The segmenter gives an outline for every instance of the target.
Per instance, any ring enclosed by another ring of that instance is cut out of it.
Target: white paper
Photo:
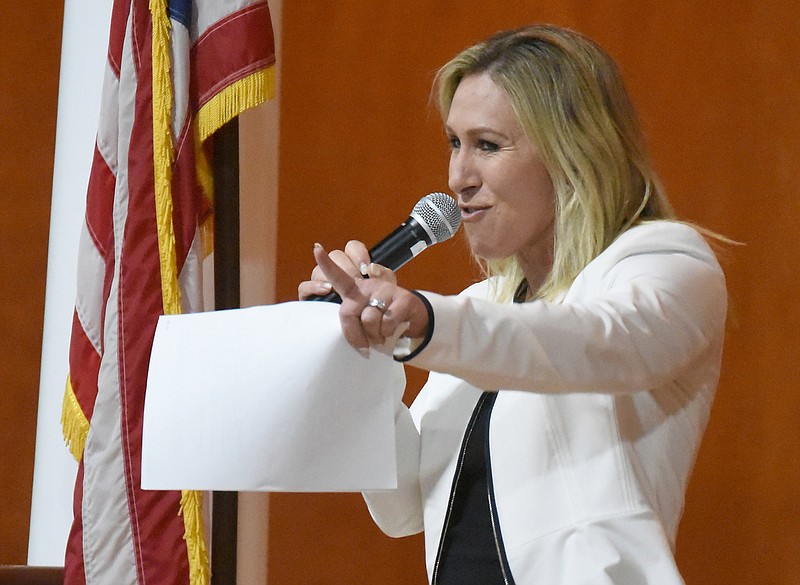
[[[243,309],[160,317],[151,355],[144,414],[142,456],[142,488],[147,489],[186,489],[240,491],[353,491],[396,488],[396,464],[394,414],[404,383],[403,368],[390,357],[373,350],[368,358],[347,344],[342,335],[338,319],[338,305],[321,302],[296,302]]]

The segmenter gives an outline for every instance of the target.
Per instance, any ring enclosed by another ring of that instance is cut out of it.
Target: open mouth
[[[490,208],[487,206],[461,206],[461,214],[463,219],[467,219],[475,216]]]

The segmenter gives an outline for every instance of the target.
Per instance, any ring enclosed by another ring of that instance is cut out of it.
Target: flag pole
[[[213,137],[214,216],[214,292],[216,310],[240,308],[239,177],[239,130],[237,118],[233,118],[216,132]],[[236,585],[238,506],[238,493],[218,491],[212,493],[211,566],[211,585]]]

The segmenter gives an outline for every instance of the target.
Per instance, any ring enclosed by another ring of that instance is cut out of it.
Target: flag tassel
[[[165,314],[181,314],[180,290],[178,282],[171,184],[174,151],[172,141],[171,119],[173,95],[170,68],[169,36],[170,24],[165,0],[150,0],[153,32],[152,36],[153,138],[156,212],[161,274],[163,309]],[[184,520],[184,538],[186,542],[189,566],[189,581],[191,585],[208,585],[210,573],[203,524],[201,495],[195,491],[182,491],[180,513]]]
[[[190,585],[204,585],[209,583],[210,578],[209,559],[205,544],[205,538],[202,513],[202,495],[196,491],[182,491],[180,513],[184,519],[184,538],[186,542],[189,560],[190,580]]]
[[[66,386],[62,406],[62,413],[61,420],[62,430],[65,442],[70,452],[77,461],[81,460],[89,430],[90,424],[81,407],[72,387],[71,378],[67,376]]]

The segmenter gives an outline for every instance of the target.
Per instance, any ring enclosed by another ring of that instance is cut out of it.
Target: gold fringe
[[[184,538],[187,544],[190,572],[190,585],[208,585],[210,577],[209,559],[205,544],[205,538],[202,513],[202,494],[197,491],[182,491],[180,513],[183,517],[185,529]]]
[[[171,82],[169,45],[170,25],[166,10],[166,0],[150,0],[149,5],[152,17],[153,117],[154,176],[164,314],[179,314],[181,309],[176,257],[171,185],[174,154],[171,121],[173,95]],[[211,170],[201,146],[206,139],[223,125],[245,110],[273,97],[275,93],[275,67],[260,70],[234,83],[215,96],[199,110],[197,118],[198,139],[197,162],[198,179],[209,200],[213,202],[213,183]],[[202,495],[196,491],[183,491],[181,499],[181,513],[184,519],[191,585],[207,585],[211,579],[202,516]],[[202,226],[206,248],[213,240],[209,235],[209,227],[214,223],[207,221]]]
[[[152,66],[154,174],[156,208],[163,307],[165,314],[180,314],[181,308],[176,256],[171,183],[174,152],[171,122],[173,95],[170,66],[170,24],[167,12],[166,0],[149,0],[152,24]],[[180,512],[183,516],[189,566],[189,580],[191,585],[208,585],[210,574],[201,510],[202,500],[199,492],[182,491]]]
[[[247,109],[257,106],[267,100],[274,98],[276,90],[276,70],[274,65],[265,69],[259,70],[228,86],[203,105],[198,112],[196,120],[196,171],[198,182],[205,196],[213,206],[214,200],[214,187],[213,172],[203,145],[208,138],[226,123]],[[204,258],[212,253],[214,246],[214,224],[212,215],[202,223],[201,228]]]
[[[61,420],[62,430],[65,442],[70,452],[78,462],[81,460],[89,430],[90,424],[83,411],[78,401],[73,389],[70,376],[68,374],[66,382],[66,386],[62,406],[62,413]]]
[[[167,13],[166,0],[150,0],[149,5],[152,17],[152,71],[154,174],[157,223],[164,314],[180,314],[180,291],[178,282],[171,186],[174,153],[171,123],[173,96],[170,61],[170,23]]]
[[[197,118],[200,139],[203,143],[207,138],[226,123],[247,109],[254,107],[265,101],[274,97],[276,85],[276,73],[274,65],[264,69],[258,70],[225,88],[200,108]]]

